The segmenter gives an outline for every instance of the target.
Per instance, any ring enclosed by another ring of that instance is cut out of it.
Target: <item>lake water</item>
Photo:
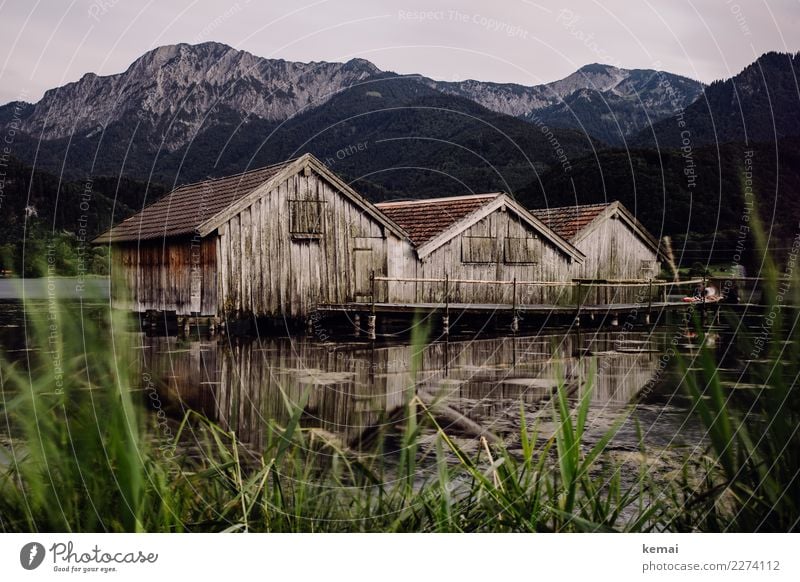
[[[590,388],[591,404],[587,443],[593,443],[626,411],[633,410],[610,447],[621,454],[638,451],[637,424],[648,450],[657,456],[681,451],[680,456],[692,455],[703,439],[703,432],[687,412],[687,401],[679,389],[674,359],[662,357],[675,337],[686,352],[693,349],[692,338],[673,328],[654,331],[577,333],[553,332],[534,336],[484,337],[435,342],[423,347],[418,371],[412,368],[415,349],[407,342],[374,345],[366,341],[319,342],[309,337],[197,340],[137,335],[144,372],[141,389],[158,394],[156,406],[177,420],[192,408],[234,433],[255,452],[263,445],[268,421],[285,422],[289,416],[286,400],[296,405],[306,397],[302,425],[326,430],[354,449],[367,445],[375,434],[403,423],[404,405],[409,389],[431,406],[439,423],[468,451],[479,447],[478,435],[489,433],[501,439],[512,450],[519,446],[518,437],[523,413],[528,427],[538,424],[544,438],[553,433],[551,396],[561,378],[568,388],[573,402]]]
[[[421,349],[419,370],[412,369],[415,349],[408,338],[377,342],[339,334],[337,342],[321,341],[315,336],[236,338],[227,337],[207,338],[154,337],[131,331],[134,355],[139,367],[137,390],[152,413],[166,416],[174,428],[188,410],[196,410],[235,434],[254,453],[266,442],[268,421],[285,422],[289,416],[287,401],[295,405],[307,398],[301,425],[323,429],[356,450],[369,444],[376,435],[403,423],[404,404],[410,389],[433,409],[438,422],[467,451],[478,449],[480,434],[496,436],[512,450],[518,447],[523,414],[528,426],[538,425],[541,435],[548,437],[553,431],[551,396],[560,379],[568,386],[573,404],[591,386],[591,405],[587,443],[595,442],[625,411],[631,413],[610,446],[610,454],[638,456],[640,433],[649,454],[671,466],[673,457],[686,458],[702,451],[704,432],[688,412],[688,403],[681,387],[676,352],[689,359],[698,347],[693,332],[673,326],[624,332],[620,330],[552,330],[533,335],[500,337],[483,334],[432,342]],[[12,358],[26,350],[23,329],[24,311],[19,301],[0,301],[0,343]],[[725,329],[712,331],[709,338],[722,344],[728,341]],[[157,427],[152,438],[164,440]],[[27,308],[38,309],[35,300]]]

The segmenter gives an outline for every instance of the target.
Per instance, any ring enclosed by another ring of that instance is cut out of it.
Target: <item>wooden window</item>
[[[491,237],[464,236],[462,239],[462,263],[491,263],[495,261],[495,239]]]
[[[290,232],[293,238],[320,238],[324,231],[324,202],[315,200],[290,200]]]
[[[658,268],[658,264],[656,260],[643,259],[641,262],[640,271],[647,275],[647,274],[656,275]]]
[[[526,264],[539,263],[541,256],[541,243],[539,237],[509,237],[505,238],[504,253],[504,259],[505,263],[514,264]]]

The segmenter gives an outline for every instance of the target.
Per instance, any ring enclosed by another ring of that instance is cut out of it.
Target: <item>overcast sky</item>
[[[526,0],[412,0],[396,2],[381,0],[237,0],[233,1],[179,0],[0,0],[0,103],[20,98],[36,102],[45,90],[79,79],[84,73],[110,74],[121,72],[142,53],[165,44],[214,40],[265,57],[304,61],[342,61],[355,57],[367,58],[382,69],[403,73],[418,73],[444,80],[475,79],[531,85],[562,78],[586,63],[601,62],[628,68],[658,68],[708,82],[735,74],[766,50],[800,51],[800,0],[576,0],[572,1]]]

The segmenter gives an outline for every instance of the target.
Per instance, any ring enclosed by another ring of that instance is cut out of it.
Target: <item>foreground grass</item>
[[[483,439],[479,455],[467,456],[437,423],[432,404],[418,400],[410,378],[399,451],[387,464],[378,443],[373,454],[349,450],[332,434],[299,426],[304,406],[287,403],[292,415],[285,425],[270,424],[265,449],[256,456],[227,432],[196,414],[187,415],[177,432],[175,440],[183,443],[191,430],[196,447],[178,447],[179,456],[143,437],[154,415],[143,413],[136,363],[128,361],[130,352],[122,322],[81,317],[78,311],[61,308],[31,320],[29,344],[41,348],[30,352],[28,361],[2,365],[2,412],[13,437],[4,449],[0,477],[0,527],[5,531],[560,531],[647,529],[649,512],[638,512],[634,520],[622,521],[623,511],[636,505],[642,483],[623,491],[618,472],[610,478],[592,470],[614,430],[587,451],[580,447],[588,415],[589,389],[573,411],[563,388],[554,400],[553,414],[560,428],[546,441],[523,425],[520,432],[523,454],[515,456]],[[421,431],[435,434],[434,471],[419,471]],[[415,339],[420,355],[424,338]]]
[[[555,434],[541,435],[523,423],[518,434],[522,452],[513,453],[482,438],[479,453],[467,455],[438,423],[433,404],[418,399],[410,377],[396,456],[383,456],[379,441],[372,453],[350,450],[330,433],[300,426],[303,404],[286,404],[290,414],[288,422],[266,426],[268,440],[260,454],[248,450],[231,434],[196,414],[186,416],[169,446],[142,437],[153,433],[154,415],[145,413],[137,362],[131,362],[124,321],[82,317],[79,312],[60,307],[30,319],[28,344],[36,347],[25,362],[2,362],[2,415],[11,442],[0,450],[0,528],[4,531],[269,531],[273,532],[406,531],[570,532],[575,531],[793,531],[798,529],[800,446],[796,385],[799,339],[794,325],[787,333],[778,318],[770,331],[789,343],[771,341],[753,374],[762,380],[761,389],[742,405],[725,388],[718,374],[713,354],[704,346],[698,354],[703,371],[686,374],[686,388],[711,442],[698,466],[686,466],[682,477],[669,483],[655,482],[645,468],[623,486],[623,466],[611,465],[603,453],[624,417],[590,448],[585,440],[591,386],[573,403],[562,385],[551,400]],[[433,435],[434,470],[419,467],[422,432]],[[422,331],[413,341],[420,355],[425,339]]]

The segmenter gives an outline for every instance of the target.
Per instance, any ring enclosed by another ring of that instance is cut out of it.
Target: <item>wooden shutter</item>
[[[541,240],[537,237],[506,237],[504,247],[504,262],[512,264],[525,264],[538,263],[541,258]]]
[[[464,236],[462,239],[462,262],[467,263],[491,263],[495,261],[495,238],[489,237]]]

